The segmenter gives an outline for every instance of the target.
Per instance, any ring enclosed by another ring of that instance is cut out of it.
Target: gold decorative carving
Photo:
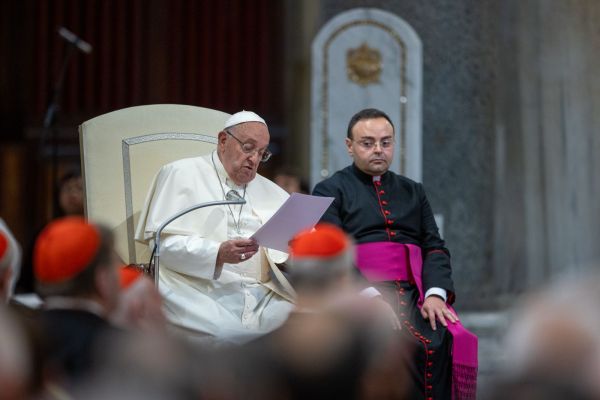
[[[348,50],[346,56],[346,67],[348,79],[362,86],[366,86],[369,84],[380,82],[380,76],[383,67],[381,61],[382,58],[379,50],[369,47],[366,42],[357,48]]]

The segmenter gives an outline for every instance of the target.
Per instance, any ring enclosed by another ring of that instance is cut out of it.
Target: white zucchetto
[[[250,111],[244,110],[231,115],[225,123],[224,128],[225,129],[229,128],[242,123],[251,122],[258,122],[266,125],[265,120],[255,113]]]

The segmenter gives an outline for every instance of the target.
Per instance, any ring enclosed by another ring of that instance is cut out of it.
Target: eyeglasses
[[[388,149],[392,147],[394,143],[394,139],[392,138],[386,138],[380,141],[375,141],[371,139],[365,139],[356,141],[354,140],[358,144],[365,149],[369,150],[374,148],[377,144],[378,145],[383,149]]]
[[[261,149],[257,149],[255,144],[251,142],[243,142],[235,136],[228,130],[224,131],[233,138],[240,144],[242,151],[246,154],[253,154],[257,153],[259,157],[260,162],[265,162],[269,160],[272,154],[267,148]]]

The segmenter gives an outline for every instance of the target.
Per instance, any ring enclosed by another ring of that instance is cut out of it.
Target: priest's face
[[[394,148],[394,131],[392,126],[386,118],[379,118],[365,119],[357,122],[352,129],[352,138],[347,138],[346,141],[348,152],[353,159],[355,164],[359,169],[367,174],[374,176],[381,175],[389,169],[393,158]]]
[[[261,161],[262,155],[267,148],[270,140],[270,137],[267,126],[258,122],[246,122],[227,129],[228,133],[224,132],[220,132],[218,138],[218,151],[219,157],[229,177],[238,185],[243,185],[248,183],[254,179]],[[254,149],[249,152],[244,152],[244,147]]]

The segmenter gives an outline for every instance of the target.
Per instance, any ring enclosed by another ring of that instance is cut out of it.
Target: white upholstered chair
[[[134,241],[134,232],[151,183],[158,170],[165,164],[178,159],[205,154],[215,148],[218,134],[229,114],[206,108],[184,105],[159,104],[127,108],[108,113],[84,122],[79,128],[86,217],[91,221],[104,224],[114,231],[116,242],[116,249],[123,262],[129,264],[148,264],[151,252],[147,246]]]

